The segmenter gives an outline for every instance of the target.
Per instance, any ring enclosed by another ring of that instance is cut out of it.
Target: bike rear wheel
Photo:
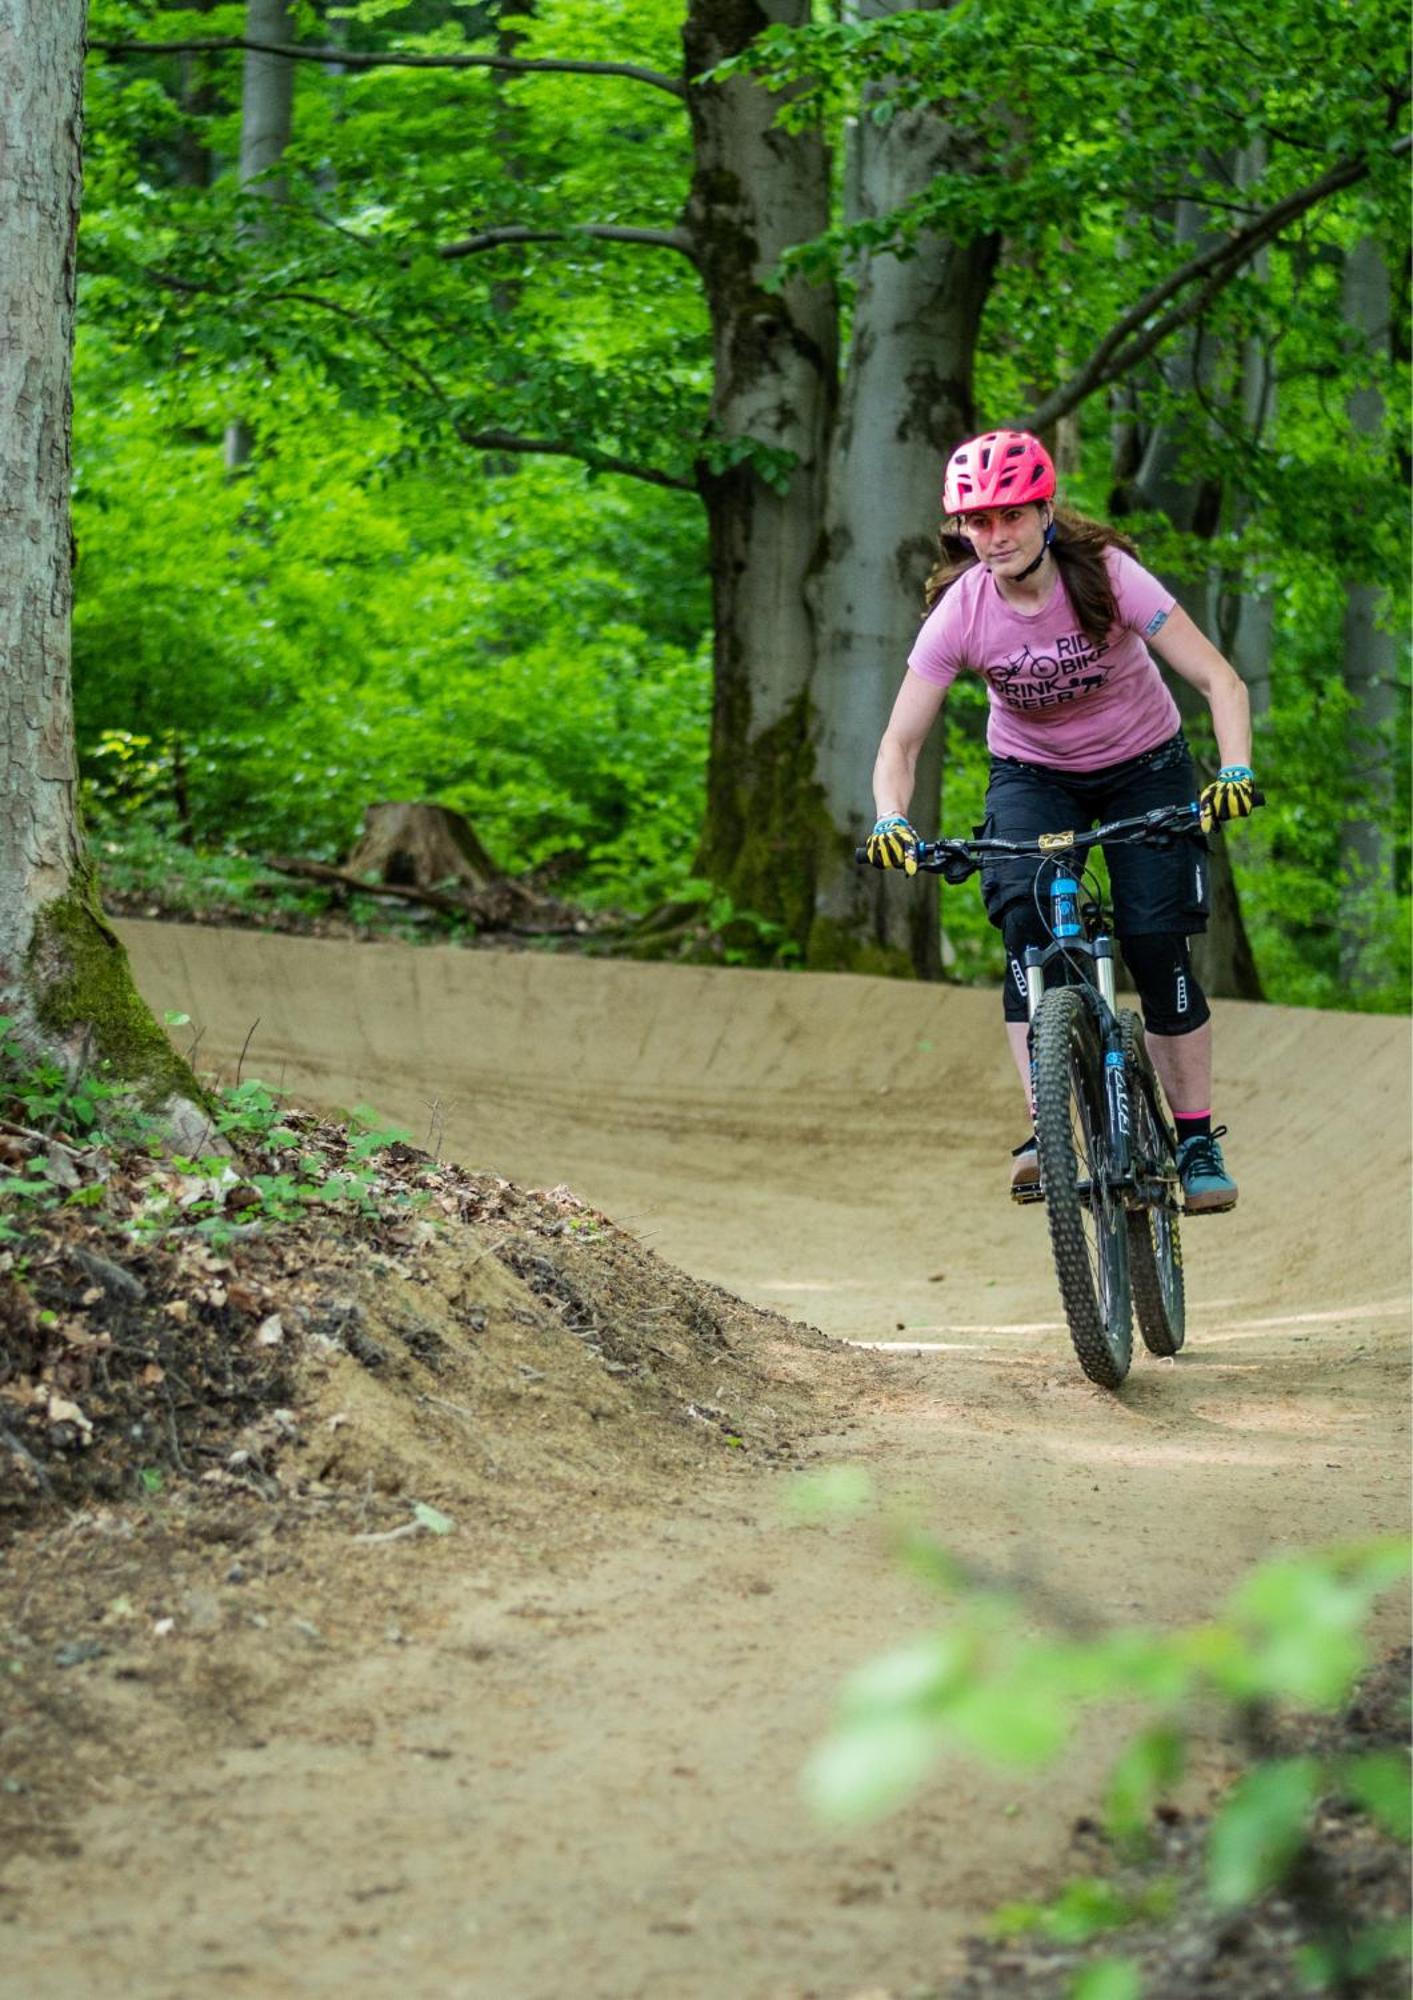
[[[1138,1016],[1126,1010],[1119,1017],[1129,1084],[1132,1151],[1138,1183],[1164,1183],[1167,1201],[1128,1211],[1129,1257],[1132,1296],[1144,1343],[1152,1354],[1169,1358],[1181,1349],[1185,1336],[1185,1286],[1177,1206],[1179,1201],[1174,1139],[1164,1115],[1161,1095]]]
[[[1053,1253],[1061,1297],[1073,1345],[1085,1374],[1102,1387],[1118,1389],[1128,1373],[1132,1356],[1132,1306],[1128,1262],[1129,1235],[1124,1207],[1109,1183],[1109,1154],[1102,1054],[1088,1006],[1077,988],[1054,988],[1044,995],[1032,1028],[1037,1143]]]

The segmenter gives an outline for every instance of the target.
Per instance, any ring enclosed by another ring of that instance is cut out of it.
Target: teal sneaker
[[[1238,1198],[1238,1186],[1226,1170],[1218,1140],[1228,1129],[1220,1125],[1209,1135],[1199,1135],[1183,1141],[1177,1150],[1177,1168],[1184,1192],[1184,1214],[1195,1214],[1224,1212],[1234,1207]]]

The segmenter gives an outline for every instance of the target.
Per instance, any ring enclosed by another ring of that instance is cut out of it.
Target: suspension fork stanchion
[[[1033,1024],[1045,991],[1045,982],[1043,970],[1044,950],[1036,946],[1027,946],[1024,955],[1024,967],[1026,983],[1028,1020]]]
[[[1112,939],[1102,935],[1094,939],[1092,947],[1098,990],[1103,1004],[1097,1011],[1104,1054],[1105,1089],[1110,1142],[1110,1169],[1115,1180],[1127,1180],[1132,1173],[1131,1121],[1128,1074],[1117,1013]]]

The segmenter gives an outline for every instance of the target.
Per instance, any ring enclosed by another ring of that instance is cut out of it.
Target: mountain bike
[[[1070,865],[1101,843],[1164,845],[1200,831],[1197,805],[1178,805],[1081,831],[1055,832],[1030,841],[946,839],[918,844],[918,867],[955,884],[964,881],[990,857],[1036,859],[1034,894],[1052,942],[1024,952],[1039,1181],[1013,1198],[1045,1203],[1062,1308],[1084,1374],[1104,1388],[1119,1389],[1131,1368],[1134,1310],[1145,1345],[1156,1356],[1175,1356],[1185,1336],[1185,1291],[1179,1221],[1183,1201],[1176,1160],[1176,1142],[1137,1014],[1117,1006],[1113,941],[1097,884]]]

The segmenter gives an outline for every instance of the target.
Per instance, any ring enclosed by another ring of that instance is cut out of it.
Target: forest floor
[[[379,1165],[381,1192],[418,1191],[410,1212],[128,1254],[88,1211],[72,1210],[4,1315],[41,1391],[10,1394],[7,1422],[64,1495],[15,1494],[0,1635],[5,1705],[0,1920],[8,1982],[25,1996],[396,1995],[411,2000],[950,2000],[1061,1995],[1081,1960],[1067,1947],[982,1941],[993,1908],[1117,1866],[1093,1826],[1116,1719],[1098,1717],[1044,1783],[956,1766],[890,1819],[845,1833],[810,1820],[797,1781],[848,1669],[942,1615],[889,1552],[902,1506],[973,1566],[1106,1624],[1191,1622],[1267,1554],[1407,1527],[1407,1039],[1399,1022],[1228,1007],[1218,1019],[1245,1193],[1238,1216],[1189,1230],[1190,1345],[1175,1364],[1141,1360],[1118,1398],[1083,1382],[1055,1319],[1041,1223],[1004,1202],[1008,1090],[989,994],[905,992],[872,981],[591,964],[131,925],[126,934],[148,999],[199,1024],[203,1062],[256,1071],[310,1105],[367,1103],[430,1136],[439,1161],[397,1144]],[[1238,1923],[1215,1924],[1195,1887],[1196,1835],[1236,1754],[1213,1733],[1164,1819],[1152,1869],[1178,1881],[1176,1920],[1116,1944],[1142,1960],[1149,1998],[1294,1993],[1291,1913],[1275,1898]],[[1384,1918],[1406,1907],[1406,1865],[1357,1814],[1326,1814],[1320,1848],[1350,1912]],[[848,1523],[791,1512],[792,1473],[845,1462],[872,1472],[878,1498]],[[1338,1729],[1352,1745],[1405,1740],[1406,1665],[1390,1666]],[[339,1167],[338,1131],[312,1115],[292,1122]],[[1387,1651],[1405,1635],[1396,1606],[1376,1634]],[[1323,1174],[1320,1210],[1291,1198]]]

